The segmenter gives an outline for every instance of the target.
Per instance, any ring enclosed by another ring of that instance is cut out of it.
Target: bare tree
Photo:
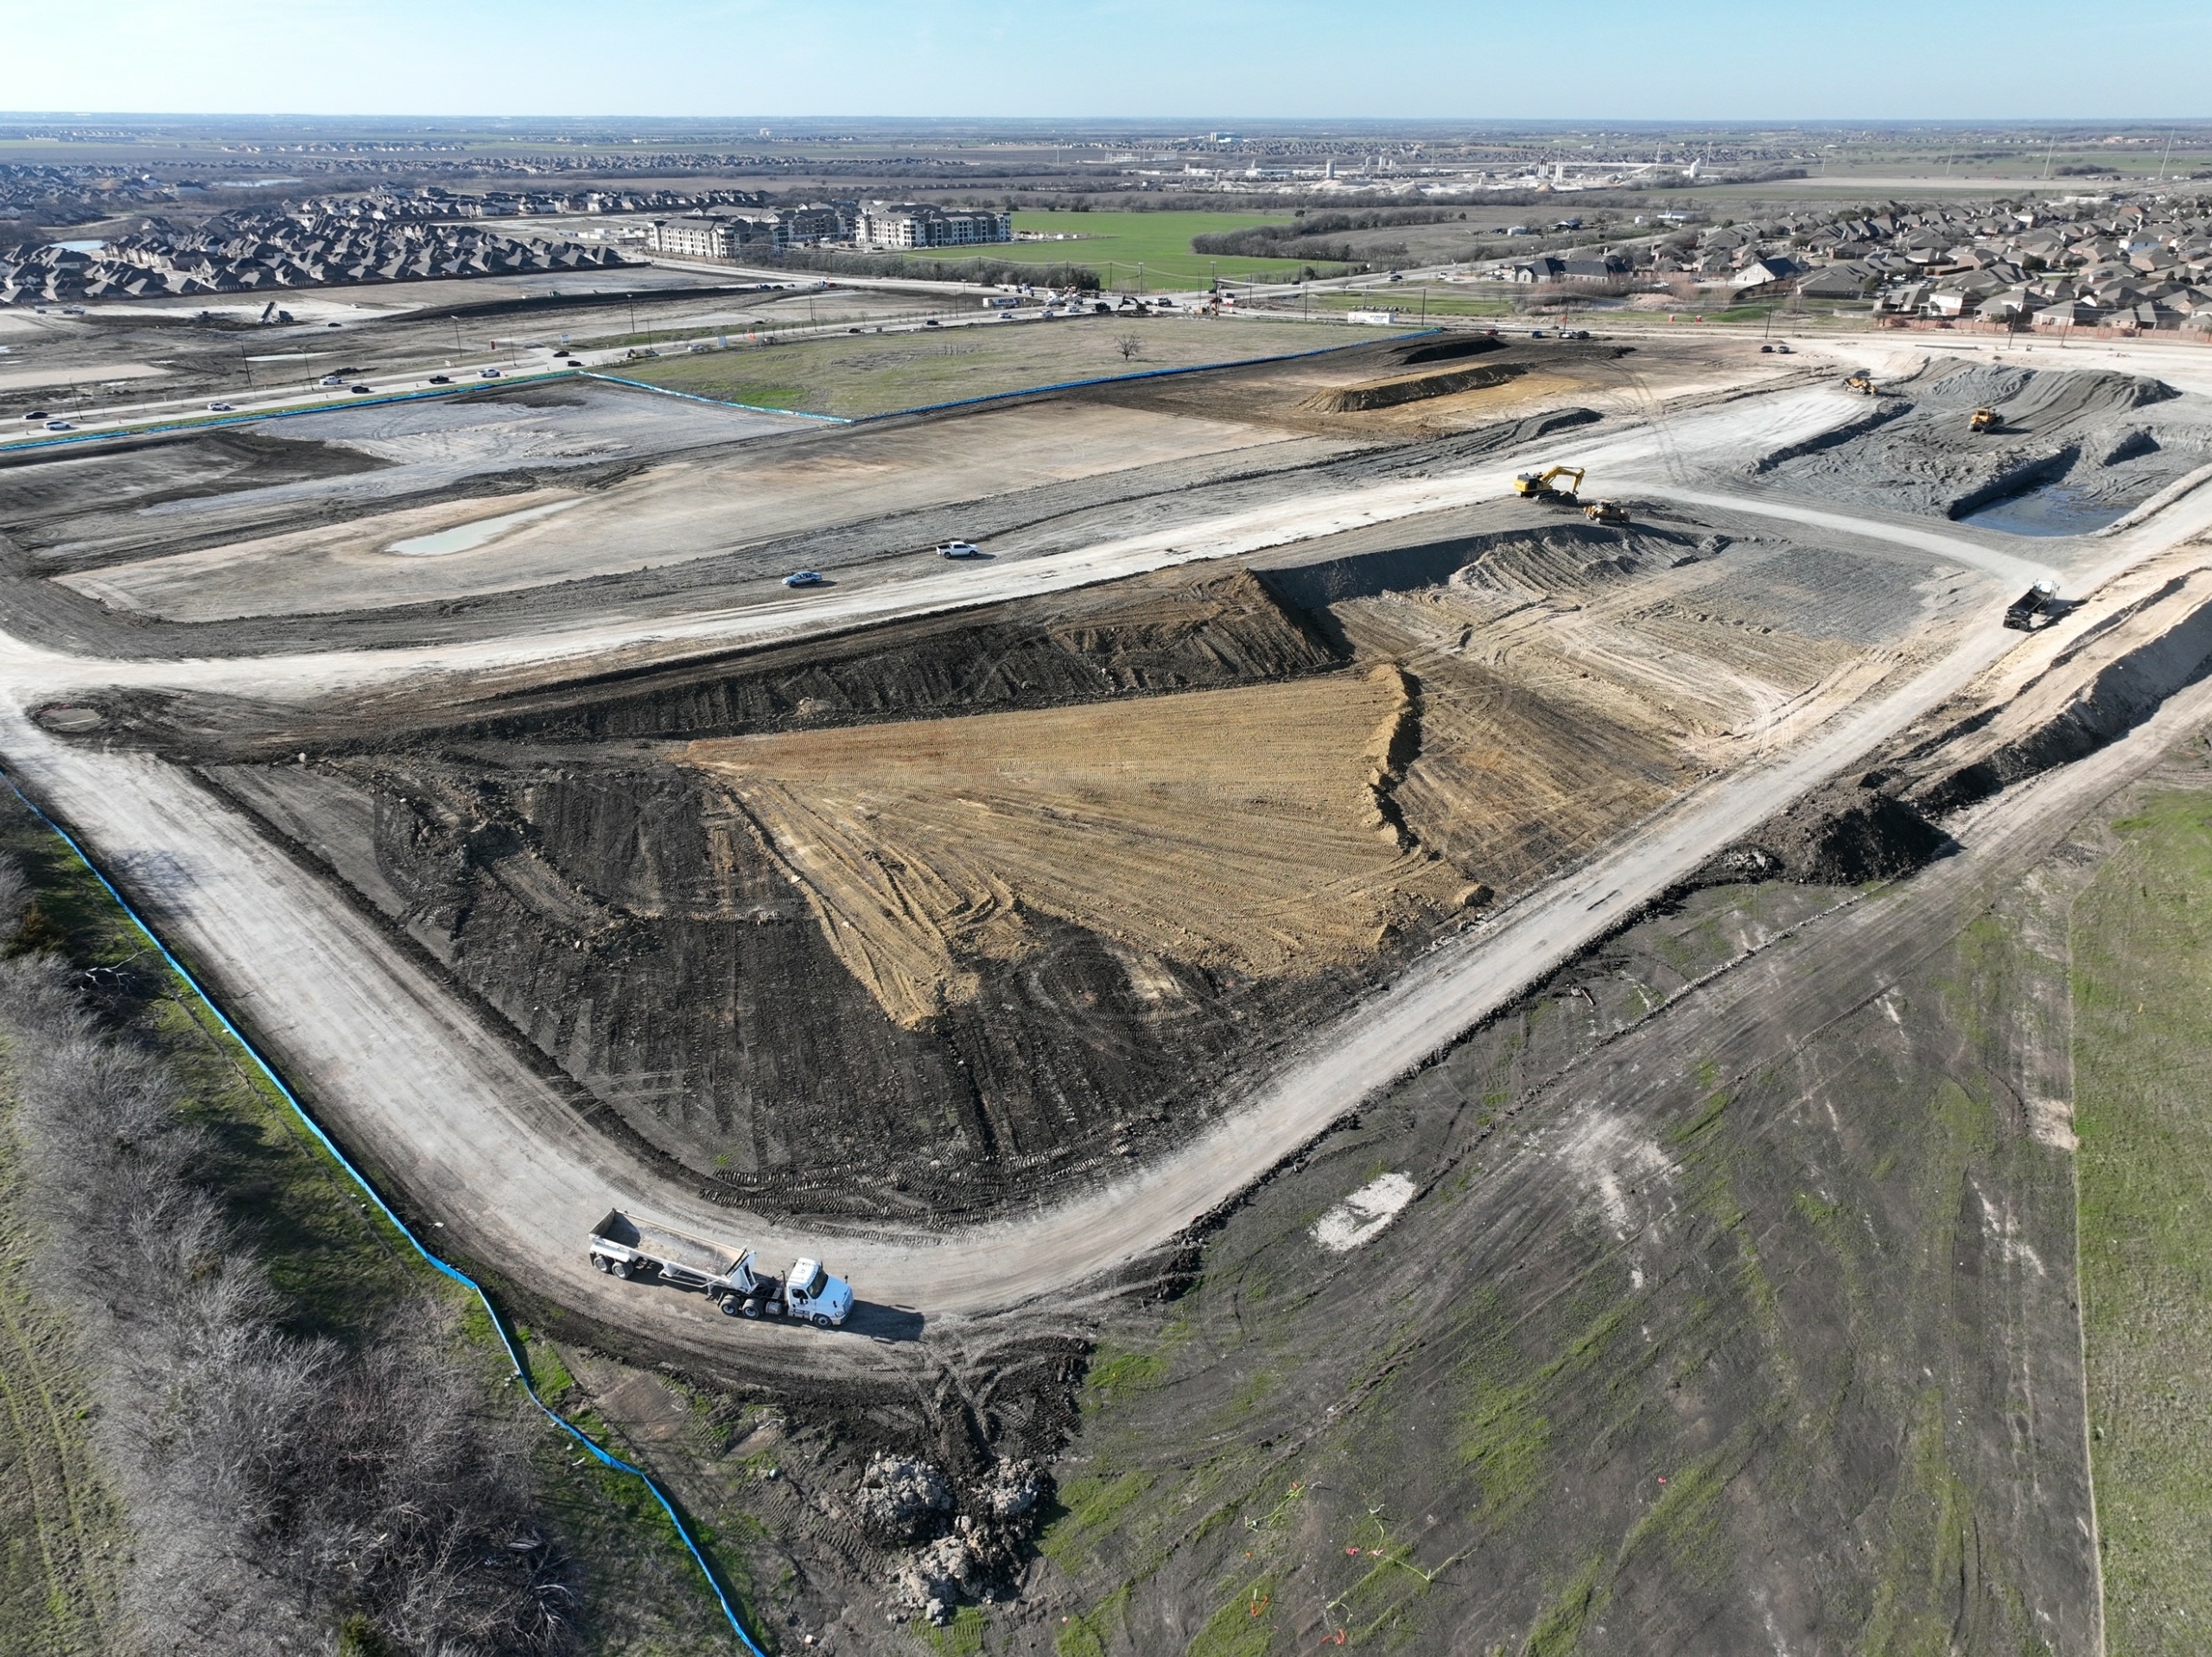
[[[1141,335],[1133,333],[1120,335],[1116,341],[1116,346],[1121,356],[1126,362],[1141,358],[1145,348],[1145,342]]]
[[[156,1657],[217,1650],[248,1657],[327,1648],[334,1634],[348,1649],[541,1657],[571,1647],[578,1593],[569,1566],[547,1540],[531,1489],[524,1426],[492,1412],[483,1385],[467,1368],[451,1308],[429,1294],[411,1300],[351,1346],[286,1332],[289,1305],[203,1171],[210,1140],[183,1118],[167,1065],[101,1022],[55,955],[33,953],[0,962],[0,1017],[21,1102],[15,1120],[46,1222],[34,1267],[41,1292],[68,1307],[102,1379],[101,1446],[131,1519],[134,1558],[122,1591],[136,1644]],[[0,859],[0,905],[20,873]]]

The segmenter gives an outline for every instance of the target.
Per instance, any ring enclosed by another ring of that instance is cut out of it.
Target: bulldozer
[[[1857,391],[1868,396],[1878,396],[1878,392],[1871,375],[1862,371],[1847,377],[1843,383],[1844,388],[1848,390]]]
[[[1541,472],[1524,472],[1516,476],[1513,486],[1515,493],[1522,498],[1571,507],[1580,504],[1577,493],[1585,476],[1585,468],[1563,466],[1554,466]],[[1556,480],[1562,478],[1570,479],[1562,488]]]
[[[1600,499],[1583,506],[1584,515],[1592,522],[1603,524],[1624,524],[1629,522],[1629,516],[1625,509],[1617,501],[1610,499]]]
[[[1985,407],[1974,409],[1969,422],[1970,432],[1976,434],[1997,431],[2002,428],[2002,419],[1993,409]]]

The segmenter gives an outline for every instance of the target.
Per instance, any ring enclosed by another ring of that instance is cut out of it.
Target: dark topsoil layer
[[[1124,962],[1088,931],[1027,917],[1038,948],[1015,962],[981,962],[982,993],[921,1032],[895,1025],[836,959],[740,806],[698,771],[667,762],[664,741],[1232,685],[1339,669],[1340,657],[1244,570],[1201,566],[966,616],[903,623],[840,639],[548,689],[493,704],[336,717],[318,730],[289,714],[251,733],[251,708],[117,705],[105,737],[151,738],[202,763],[204,775],[340,879],[640,1140],[734,1202],[830,1212],[955,1215],[1070,1179],[1103,1158],[1185,1133],[1243,1060],[1386,971],[1407,943],[1382,951],[1363,970],[1269,983],[1175,966],[1176,995],[1140,997]]]

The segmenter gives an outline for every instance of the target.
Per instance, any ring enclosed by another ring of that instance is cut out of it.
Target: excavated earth
[[[1911,665],[1923,640],[1955,625],[1952,585],[1876,554],[1822,553],[1652,509],[1626,529],[1526,505],[1499,504],[1322,538],[1243,563],[1198,565],[1043,598],[624,674],[408,690],[302,708],[206,696],[117,696],[54,716],[183,760],[336,879],[590,1098],[594,1118],[726,1201],[761,1209],[940,1220],[1082,1185],[1102,1165],[1180,1140],[1237,1097],[1237,1078],[1303,1027],[1397,971],[1432,940],[1539,883],[1704,779]]]
[[[1865,414],[1820,437],[1773,451],[1752,463],[1751,475],[1801,494],[1886,511],[1904,510],[1956,519],[2045,488],[2065,490],[2085,505],[2134,506],[2212,459],[2212,423],[2195,403],[2177,403],[2179,393],[2157,379],[2110,371],[2035,369],[2010,364],[1955,365],[1937,361],[1902,384],[1881,386]],[[1974,433],[1968,422],[1980,407],[1993,409],[2000,422],[1993,431]]]
[[[2092,625],[2038,634],[1855,768],[1728,848],[1678,892],[1095,1297],[933,1331],[916,1363],[792,1395],[715,1375],[711,1451],[645,1365],[580,1353],[576,1375],[608,1419],[657,1439],[680,1495],[770,1526],[760,1605],[856,1648],[911,1649],[904,1618],[1020,1587],[990,1649],[1255,1651],[1360,1641],[1435,1651],[2092,1650],[2094,1593],[2064,1136],[2063,962],[2048,894],[1952,840],[1977,803],[2136,727],[2212,659],[2212,568],[2187,544],[2131,574]],[[1759,760],[1930,663],[2008,596],[1965,560],[1758,514],[1630,498],[1625,526],[1506,500],[1351,530],[1248,556],[740,651],[422,680],[303,703],[197,692],[105,691],[40,714],[65,739],[144,747],[192,770],[337,886],[577,1097],[591,1127],[747,1209],[932,1223],[1004,1214],[1186,1141],[1295,1037],[1710,779]],[[1573,366],[1513,348],[1427,359],[1396,344],[1318,381],[1249,370],[978,419],[885,424],[869,451],[888,476],[940,437],[974,456],[1027,432],[1134,433],[1131,465],[931,485],[856,478],[786,522],[705,533],[682,557],[315,615],[299,595],[347,564],[327,536],[399,515],[626,491],[664,466],[725,479],[808,474],[835,446],[779,430],[688,447],[619,398],[593,409],[493,395],[432,434],[228,435],[112,454],[113,473],[0,466],[0,607],[26,637],[151,658],[505,636],[601,609],[675,614],[798,561],[864,582],[938,535],[986,534],[995,556],[1029,557],[1362,480],[1440,470],[1598,417],[1592,408],[1485,404]],[[1944,517],[2050,481],[2131,506],[2202,463],[2195,403],[2128,376],[1937,368],[1830,435],[1753,461],[1759,493]],[[588,416],[652,454],[531,453],[532,421]],[[184,600],[268,568],[300,584],[194,619]],[[1223,447],[1147,460],[1155,418]],[[535,1305],[532,1321],[575,1344],[624,1341]],[[2007,431],[1970,437],[1965,413],[1995,402]]]

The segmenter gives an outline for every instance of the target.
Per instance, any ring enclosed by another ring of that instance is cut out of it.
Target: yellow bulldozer
[[[1582,509],[1586,517],[1595,523],[1605,524],[1624,524],[1629,522],[1629,516],[1625,509],[1617,501],[1611,499],[1601,499],[1584,505]]]
[[[1524,472],[1516,476],[1513,485],[1514,492],[1521,498],[1567,506],[1579,505],[1578,492],[1585,476],[1585,468],[1563,466],[1554,466],[1541,472]],[[1563,478],[1570,480],[1562,487],[1558,480]]]
[[[1879,395],[1872,376],[1863,371],[1849,375],[1843,382],[1844,389],[1871,396]]]
[[[1974,410],[1970,418],[1970,432],[1977,434],[1996,431],[2001,428],[2002,422],[2000,416],[1993,409],[1984,407]]]

